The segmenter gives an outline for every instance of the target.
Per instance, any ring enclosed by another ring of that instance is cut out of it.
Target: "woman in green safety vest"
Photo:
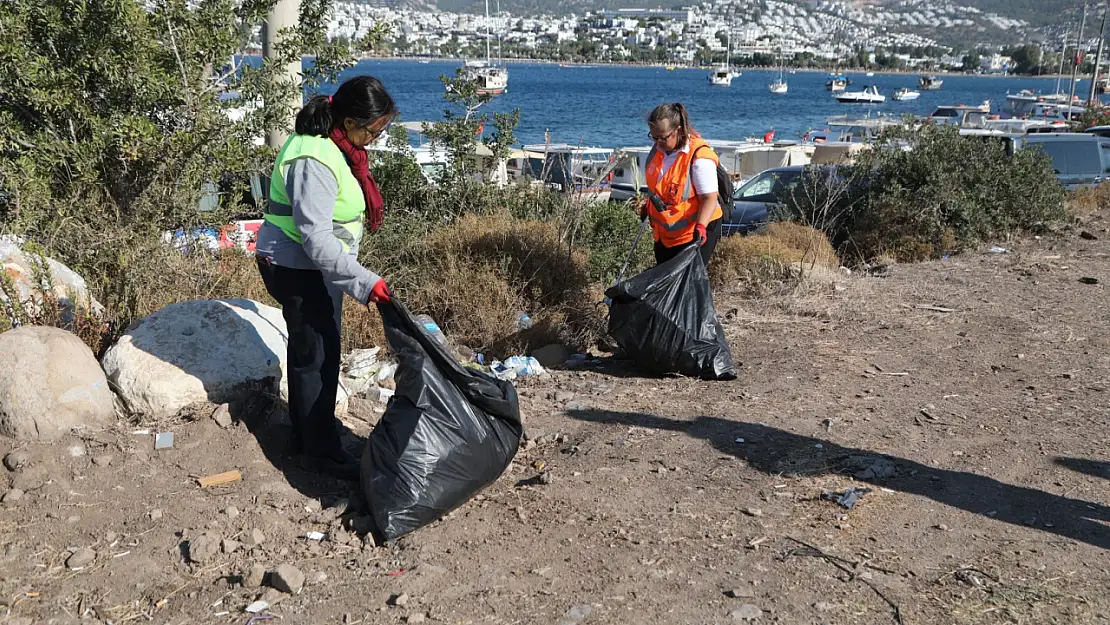
[[[290,417],[294,428],[293,450],[310,469],[345,479],[358,480],[359,464],[342,447],[335,410],[341,354],[341,312],[344,293],[365,305],[390,302],[390,290],[381,278],[357,262],[364,220],[372,233],[381,226],[385,210],[378,187],[369,171],[366,147],[384,133],[396,113],[395,102],[378,79],[364,75],[345,81],[332,96],[314,96],[296,117],[295,132],[280,150],[272,172],[267,207],[257,241],[257,263],[266,288],[282,309],[289,333],[287,363]]]

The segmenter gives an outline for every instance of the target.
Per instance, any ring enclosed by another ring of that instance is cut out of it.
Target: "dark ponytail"
[[[396,106],[393,99],[379,80],[371,76],[359,76],[348,80],[341,85],[332,97],[318,95],[311,98],[298,114],[295,123],[295,133],[303,135],[328,136],[333,128],[341,126],[345,118],[352,118],[358,126],[368,125],[386,116],[393,117],[396,113]]]
[[[696,136],[697,132],[690,123],[688,112],[684,105],[680,103],[658,105],[653,109],[648,118],[648,123],[653,127],[664,121],[669,122],[671,126],[679,129],[681,139],[678,144],[679,149],[684,147],[691,136]]]

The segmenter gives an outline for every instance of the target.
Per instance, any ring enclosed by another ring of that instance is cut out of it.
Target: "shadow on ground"
[[[1054,463],[1080,473],[1082,473],[1092,476],[1110,480],[1110,462],[1085,459],[1080,458],[1058,457],[1054,459]]]
[[[1031,488],[1007,484],[991,478],[972,473],[940,469],[907,459],[882,455],[863,449],[844,447],[829,441],[795,434],[764,425],[703,416],[687,421],[645,414],[594,410],[570,410],[565,414],[581,421],[685,432],[689,436],[707,441],[720,451],[745,461],[753,468],[765,473],[807,476],[827,474],[847,474],[861,481],[928,498],[939,503],[1014,525],[1025,526],[1104,549],[1110,549],[1110,508],[1092,502],[1055,495]],[[1058,463],[1083,472],[1105,471],[1105,463],[1059,458]],[[874,460],[890,468],[876,477],[869,476],[863,467]]]

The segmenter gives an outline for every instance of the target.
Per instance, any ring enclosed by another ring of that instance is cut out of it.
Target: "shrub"
[[[773,223],[751,235],[726,237],[718,245],[711,260],[709,270],[712,283],[716,288],[737,288],[742,292],[752,295],[763,295],[795,282],[808,271],[816,267],[836,269],[839,265],[837,254],[822,231],[795,223]]]
[[[864,261],[886,253],[903,262],[939,257],[943,254],[1023,231],[1035,230],[1064,217],[1064,192],[1052,170],[1050,159],[1039,150],[1023,149],[1009,155],[1001,141],[960,136],[956,127],[927,125],[917,130],[901,126],[885,133],[873,149],[862,152],[854,165],[840,167],[834,176],[826,169],[812,169],[788,200],[782,216],[824,229],[843,258],[849,261]]]
[[[606,202],[593,204],[584,209],[583,223],[579,229],[577,240],[588,253],[590,273],[594,282],[607,286],[614,283],[622,266],[629,257],[632,245],[641,227],[638,209],[633,203]],[[648,228],[641,237],[634,255],[630,260],[625,274],[626,278],[643,271],[654,263],[652,234]]]
[[[1068,194],[1067,205],[1070,213],[1077,216],[1084,217],[1101,211],[1110,210],[1110,184],[1105,182],[1096,187],[1081,187]]]

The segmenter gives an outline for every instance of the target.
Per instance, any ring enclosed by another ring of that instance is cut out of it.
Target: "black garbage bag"
[[[361,482],[380,538],[391,540],[422,527],[458,507],[500,477],[517,452],[523,431],[515,387],[484,373],[461,366],[414,318],[397,300],[390,304],[377,306],[383,320],[387,342],[399,366],[395,375],[396,391],[378,425],[371,431],[361,462]]]
[[[673,259],[609,288],[605,293],[611,301],[609,315],[608,332],[613,339],[638,366],[657,374],[675,373],[710,380],[730,380],[736,377],[730,349],[716,315],[708,274],[697,247],[691,245]]]

